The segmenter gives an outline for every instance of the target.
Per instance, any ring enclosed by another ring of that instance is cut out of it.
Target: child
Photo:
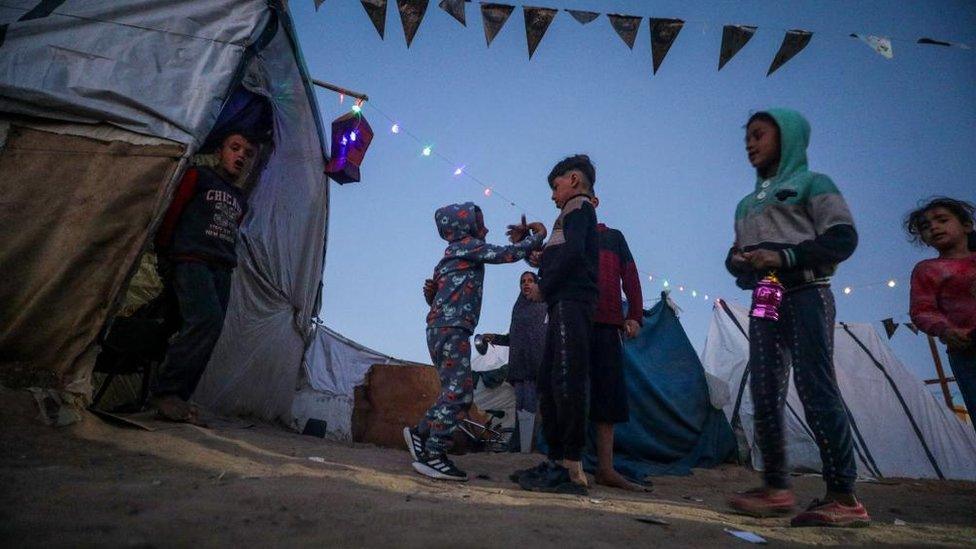
[[[913,241],[919,241],[936,249],[939,258],[920,261],[914,268],[911,281],[910,313],[912,320],[919,329],[942,340],[946,344],[950,365],[971,419],[976,415],[976,252],[976,235],[973,218],[974,206],[968,202],[939,196],[907,215],[905,222],[906,229]]]
[[[197,421],[195,411],[187,403],[202,375],[220,335],[228,302],[232,272],[236,265],[236,244],[239,227],[247,208],[245,194],[234,184],[257,150],[250,140],[240,133],[232,133],[224,138],[217,152],[218,164],[213,168],[200,166],[188,169],[182,179],[155,239],[157,255],[172,264],[171,278],[182,319],[180,331],[171,344],[154,386],[154,404],[162,417],[174,421]]]
[[[774,271],[785,288],[778,321],[754,317],[749,323],[750,358],[747,370],[754,407],[756,440],[764,462],[763,487],[730,498],[731,507],[756,517],[790,513],[796,502],[789,483],[784,446],[783,407],[788,386],[789,364],[783,354],[789,352],[794,370],[794,379],[807,420],[819,446],[827,492],[791,521],[792,526],[864,526],[871,522],[866,511],[853,493],[856,473],[850,424],[834,373],[833,348],[835,305],[828,281],[839,263],[852,255],[858,241],[852,217],[841,194],[828,176],[808,171],[806,152],[810,133],[810,125],[797,111],[774,109],[752,115],[746,127],[746,148],[749,160],[757,172],[756,189],[739,202],[735,217],[735,242],[725,263],[741,288],[748,289]]]
[[[548,322],[543,364],[537,381],[544,434],[548,448],[548,460],[533,469],[515,472],[512,476],[526,490],[562,493],[585,494],[587,482],[580,462],[585,439],[593,312],[598,296],[598,241],[595,212],[591,200],[595,178],[595,170],[587,155],[576,155],[559,162],[551,171],[548,178],[553,200],[561,212],[554,224],[552,234],[542,253],[539,285],[529,297],[536,301],[545,301],[548,306]]]
[[[601,222],[596,226],[599,239],[599,299],[593,321],[590,381],[590,421],[596,424],[596,442],[598,465],[595,480],[599,484],[635,491],[647,489],[627,480],[613,468],[614,423],[627,423],[629,416],[628,395],[623,373],[621,331],[629,340],[637,336],[643,320],[643,301],[639,275],[624,235],[618,230],[609,228]],[[621,299],[621,287],[628,302],[628,311],[625,318]],[[599,198],[592,196],[593,208],[599,207]]]
[[[442,207],[435,212],[435,220],[440,236],[449,243],[434,272],[432,283],[425,284],[425,295],[431,307],[427,317],[427,342],[432,361],[439,371],[442,392],[417,427],[404,427],[403,435],[417,472],[436,479],[466,481],[467,475],[445,455],[451,444],[459,413],[468,409],[472,401],[472,383],[470,367],[470,337],[479,320],[481,305],[485,263],[499,264],[517,262],[541,246],[546,233],[545,227],[538,222],[527,225],[535,233],[510,246],[497,246],[486,244],[484,238],[488,234],[481,209],[471,202]]]

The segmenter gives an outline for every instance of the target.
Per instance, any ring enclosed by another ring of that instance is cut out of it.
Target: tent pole
[[[929,345],[936,369],[939,382],[941,386],[944,398],[947,405],[951,411],[955,412],[951,395],[948,388],[948,385],[939,354],[933,336],[927,335]]]
[[[366,94],[361,93],[346,89],[331,83],[316,79],[312,79],[312,83],[323,88],[364,101],[370,100]]]

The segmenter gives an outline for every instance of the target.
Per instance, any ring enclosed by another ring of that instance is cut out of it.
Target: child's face
[[[964,225],[957,216],[944,207],[934,207],[924,213],[925,220],[920,224],[919,228],[922,239],[925,243],[940,251],[954,248],[961,242],[967,242],[967,233],[972,230],[971,224]]]
[[[483,240],[488,235],[489,231],[485,224],[483,213],[479,209],[476,213],[477,225],[477,237]]]
[[[581,179],[578,173],[574,171],[573,170],[554,178],[551,184],[552,192],[551,198],[559,209],[562,209],[566,202],[571,198],[581,192]]]
[[[520,283],[520,288],[523,295],[527,297],[533,288],[537,286],[535,279],[531,274],[526,273],[521,276]]]
[[[255,155],[256,149],[247,139],[240,135],[235,134],[226,138],[218,152],[219,160],[219,165],[229,174],[234,177],[238,177],[245,167]]]
[[[780,161],[780,139],[778,126],[767,120],[757,119],[748,125],[746,131],[746,148],[749,160],[752,166],[758,170],[763,170]]]

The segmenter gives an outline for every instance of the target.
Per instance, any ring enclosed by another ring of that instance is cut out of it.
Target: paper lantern
[[[334,120],[332,126],[331,158],[325,169],[326,174],[335,181],[342,184],[360,181],[360,167],[373,136],[373,131],[362,113],[349,112]]]

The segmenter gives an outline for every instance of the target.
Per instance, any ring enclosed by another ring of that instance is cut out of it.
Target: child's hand
[[[432,304],[436,293],[436,285],[432,279],[426,279],[423,286],[423,293],[425,300],[428,304],[428,305]]]
[[[517,243],[522,241],[529,233],[529,227],[526,223],[526,219],[524,215],[522,215],[520,224],[514,225],[508,225],[506,233],[511,243]]]
[[[526,259],[531,266],[538,269],[541,265],[543,250],[536,250],[531,252]]]
[[[626,319],[624,326],[624,331],[627,339],[634,339],[638,334],[640,327],[639,323],[632,319]]]
[[[544,224],[540,222],[533,222],[528,224],[528,227],[534,235],[538,235],[542,238],[545,238],[547,234],[547,230]]]
[[[951,350],[960,350],[970,346],[973,342],[971,337],[964,330],[958,329],[950,328],[941,336],[940,340]]]
[[[782,267],[782,260],[780,254],[776,251],[761,249],[743,253],[742,255],[751,265],[755,270],[763,270]]]

